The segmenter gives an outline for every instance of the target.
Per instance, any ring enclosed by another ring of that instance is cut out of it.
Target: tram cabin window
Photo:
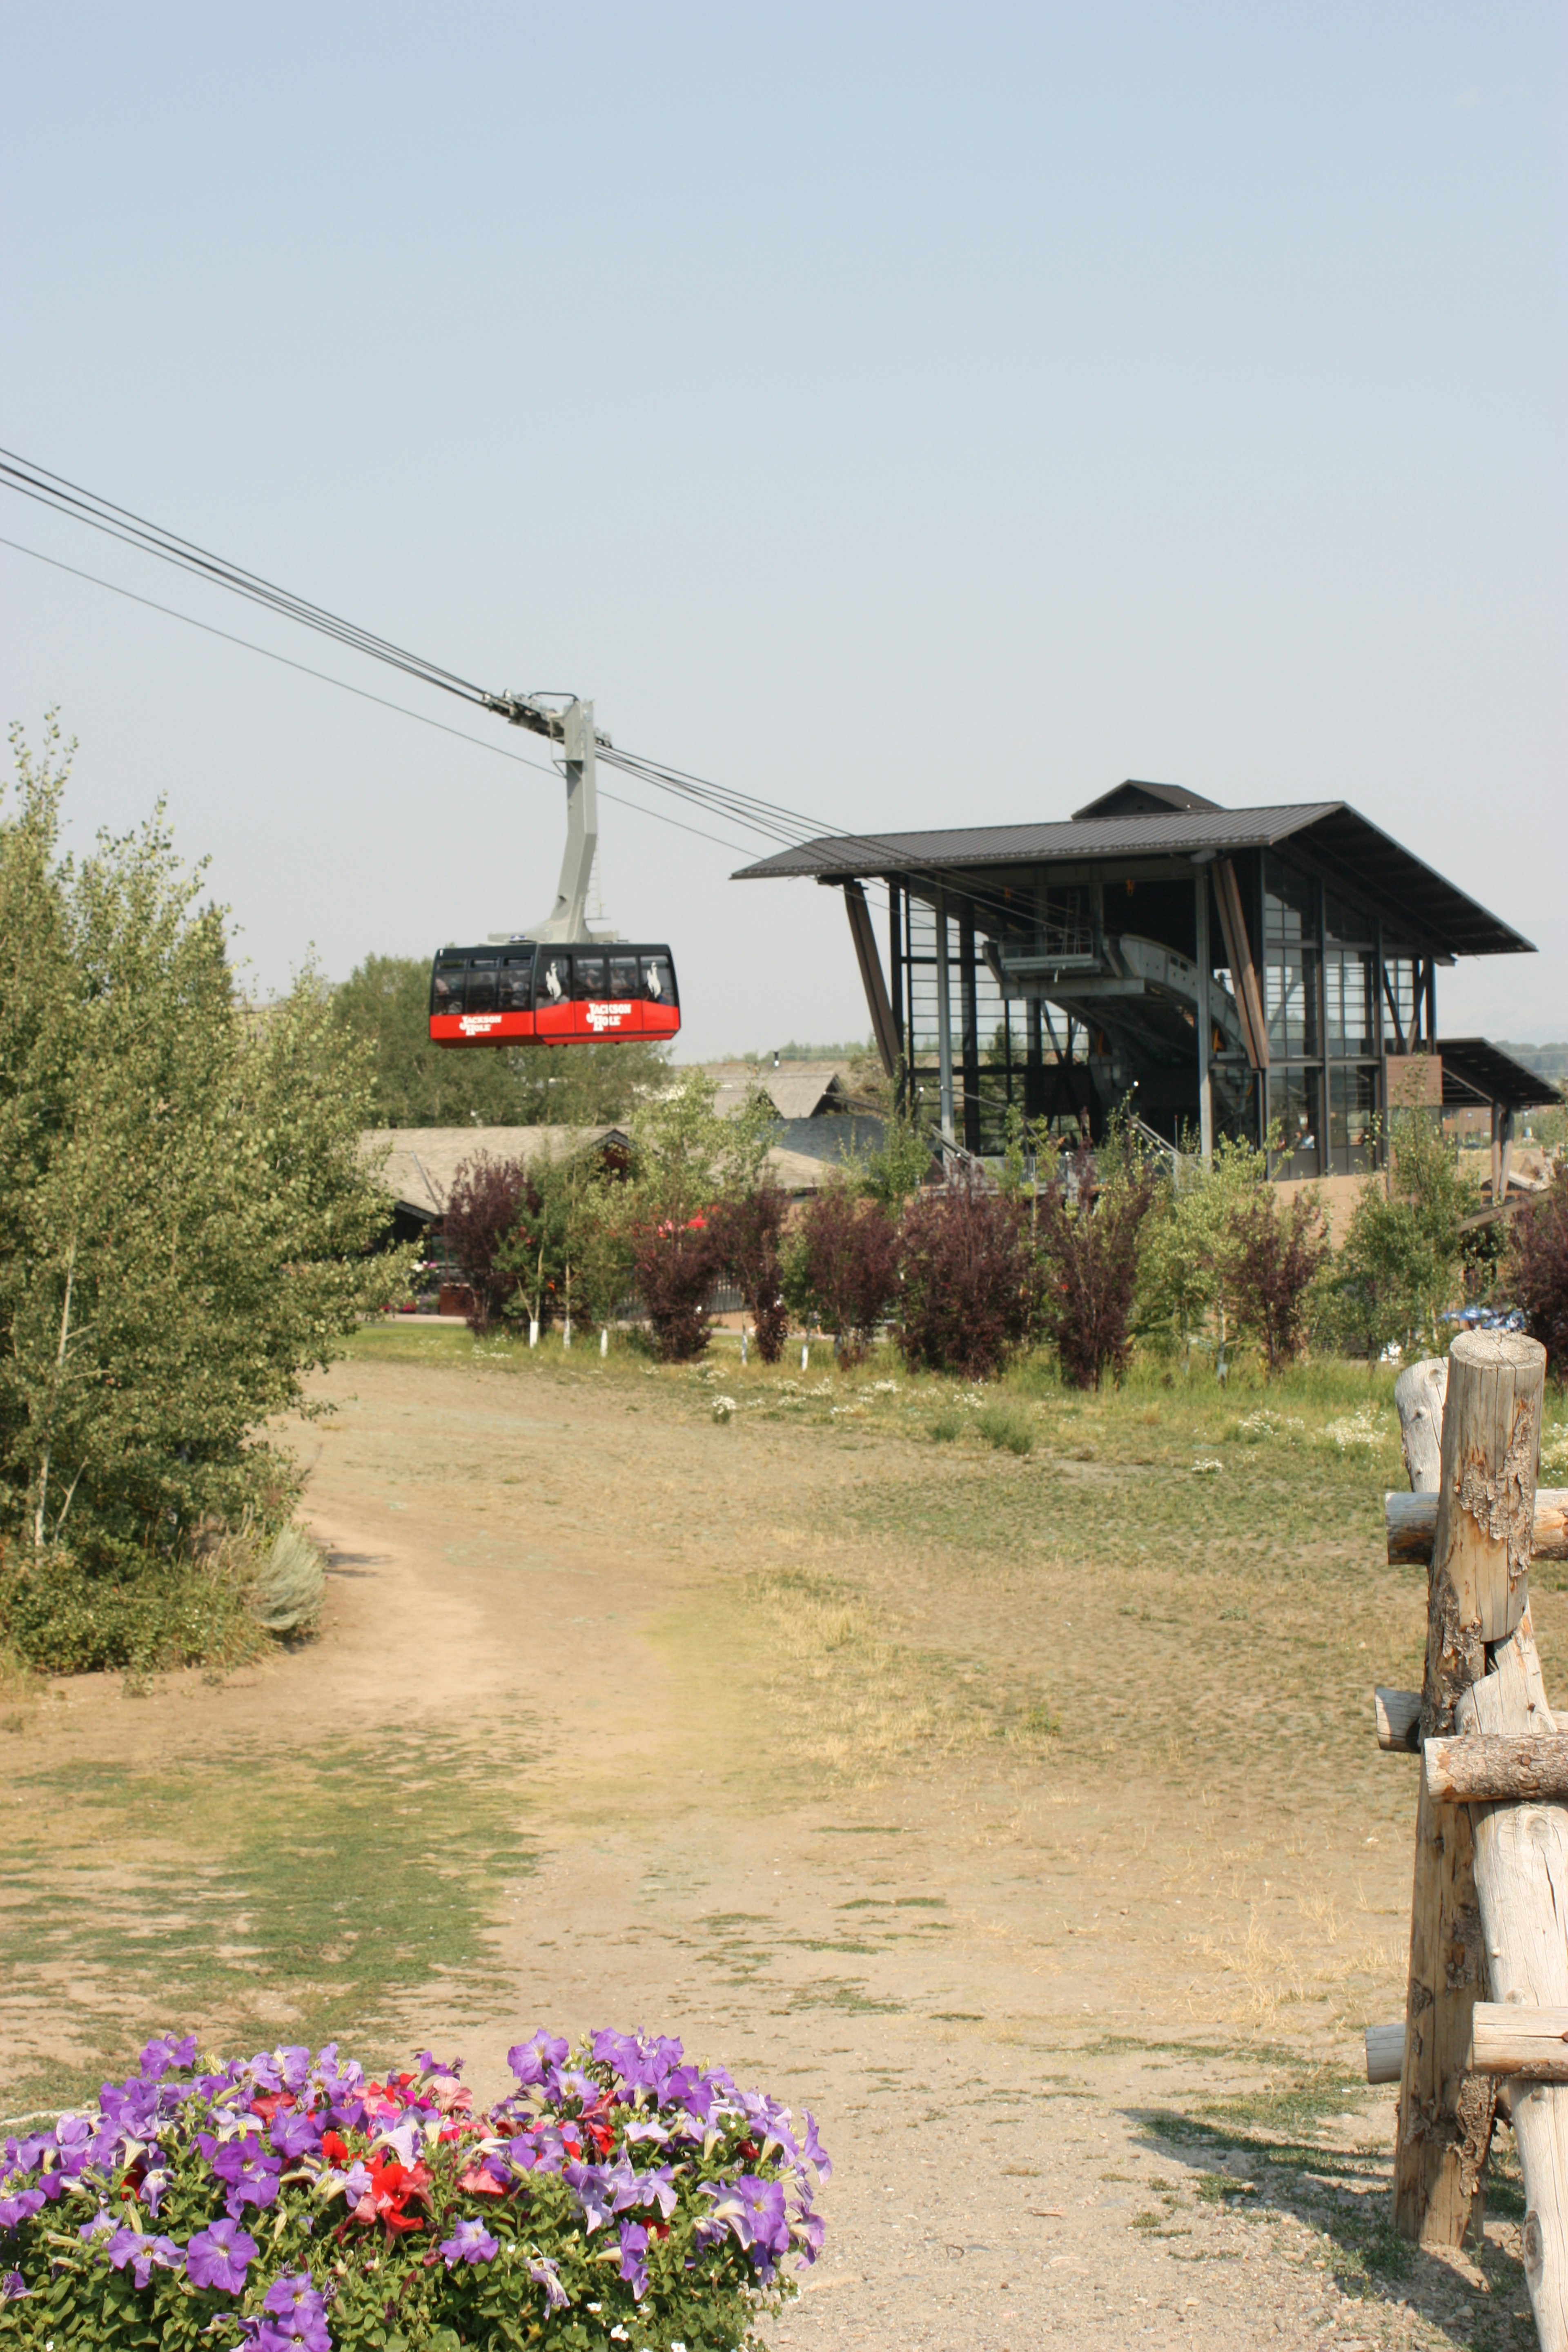
[[[638,959],[635,956],[612,956],[608,960],[609,982],[608,992],[611,998],[618,1000],[636,999],[640,995]]]
[[[507,956],[502,959],[499,972],[498,1009],[503,1012],[527,1012],[531,1008],[533,957],[531,953],[525,956]]]
[[[644,997],[649,1001],[672,1006],[677,1001],[672,966],[667,955],[644,955],[641,960]]]
[[[433,1016],[459,1016],[464,1010],[466,966],[461,961],[437,965],[434,975],[430,1010]]]
[[[539,1008],[568,1002],[572,992],[571,961],[565,953],[552,953],[542,957],[537,1001]]]
[[[573,994],[575,1000],[580,1002],[605,998],[607,985],[605,956],[577,954],[573,958],[574,978]]]
[[[484,960],[475,959],[469,967],[465,1011],[469,1014],[491,1013],[497,1010],[499,974],[498,959],[491,958]]]

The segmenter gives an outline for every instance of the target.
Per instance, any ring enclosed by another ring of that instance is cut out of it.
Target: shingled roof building
[[[1341,801],[1229,810],[1178,787],[1127,781],[1061,822],[818,839],[744,867],[735,878],[808,877],[842,889],[883,1064],[972,1152],[999,1150],[1007,1105],[1100,1135],[1110,1110],[1127,1098],[1145,1125],[1174,1143],[1190,1128],[1207,1151],[1217,1130],[1260,1141],[1276,1119],[1286,1142],[1273,1172],[1289,1178],[1350,1173],[1370,1163],[1380,1115],[1415,1096],[1492,1102],[1495,1122],[1543,1097],[1542,1080],[1480,1040],[1465,1040],[1447,1071],[1437,1030],[1437,971],[1463,956],[1532,952],[1531,944]],[[875,878],[888,887],[889,971],[882,965],[864,884]]]

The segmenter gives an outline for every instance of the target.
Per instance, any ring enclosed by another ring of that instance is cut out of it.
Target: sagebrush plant
[[[458,2352],[463,2347],[559,2347],[559,2352],[729,2352],[752,2342],[758,2312],[778,2305],[821,2248],[824,2223],[813,2210],[816,2183],[831,2171],[809,2114],[802,2129],[778,2102],[687,2062],[679,2042],[600,2031],[577,2048],[540,2032],[508,2053],[517,2088],[479,2115],[455,2066],[421,2052],[415,2069],[374,2082],[335,2049],[280,2048],[239,2063],[198,2058],[195,2038],[150,2042],[137,2077],[105,2087],[97,2108],[5,2143],[0,2167],[0,2332],[20,2346],[309,2352]]]

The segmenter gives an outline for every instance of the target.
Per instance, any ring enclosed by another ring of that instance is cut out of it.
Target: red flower
[[[340,2134],[333,2130],[329,2130],[322,2135],[321,2152],[324,2158],[336,2164],[347,2161],[349,2151],[346,2143]]]
[[[353,2210],[355,2218],[367,2222],[382,2220],[389,2234],[414,2230],[423,2226],[423,2217],[406,2211],[410,2200],[423,2201],[432,2177],[421,2161],[409,2168],[395,2160],[384,2161],[373,2158],[369,2166],[371,2185]]]
[[[594,2121],[584,2118],[584,2126],[600,2155],[607,2155],[613,2147],[615,2136],[613,2130],[601,2122]]]

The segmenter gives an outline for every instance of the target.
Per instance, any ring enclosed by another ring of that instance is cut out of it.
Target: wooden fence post
[[[1508,1643],[1525,1619],[1545,1358],[1538,1344],[1508,1333],[1465,1333],[1451,1346],[1442,1424],[1437,1521],[1428,1582],[1428,1638],[1420,1724],[1424,1738],[1451,1734],[1462,1696],[1487,1672],[1489,1645]],[[1469,1810],[1432,1800],[1423,1773],[1418,1804],[1404,2063],[1394,2161],[1394,2220],[1403,2234],[1439,2245],[1458,2246],[1476,2207],[1496,2104],[1492,2080],[1466,2071],[1474,2003],[1483,1991],[1483,1944],[1474,1874]]]

